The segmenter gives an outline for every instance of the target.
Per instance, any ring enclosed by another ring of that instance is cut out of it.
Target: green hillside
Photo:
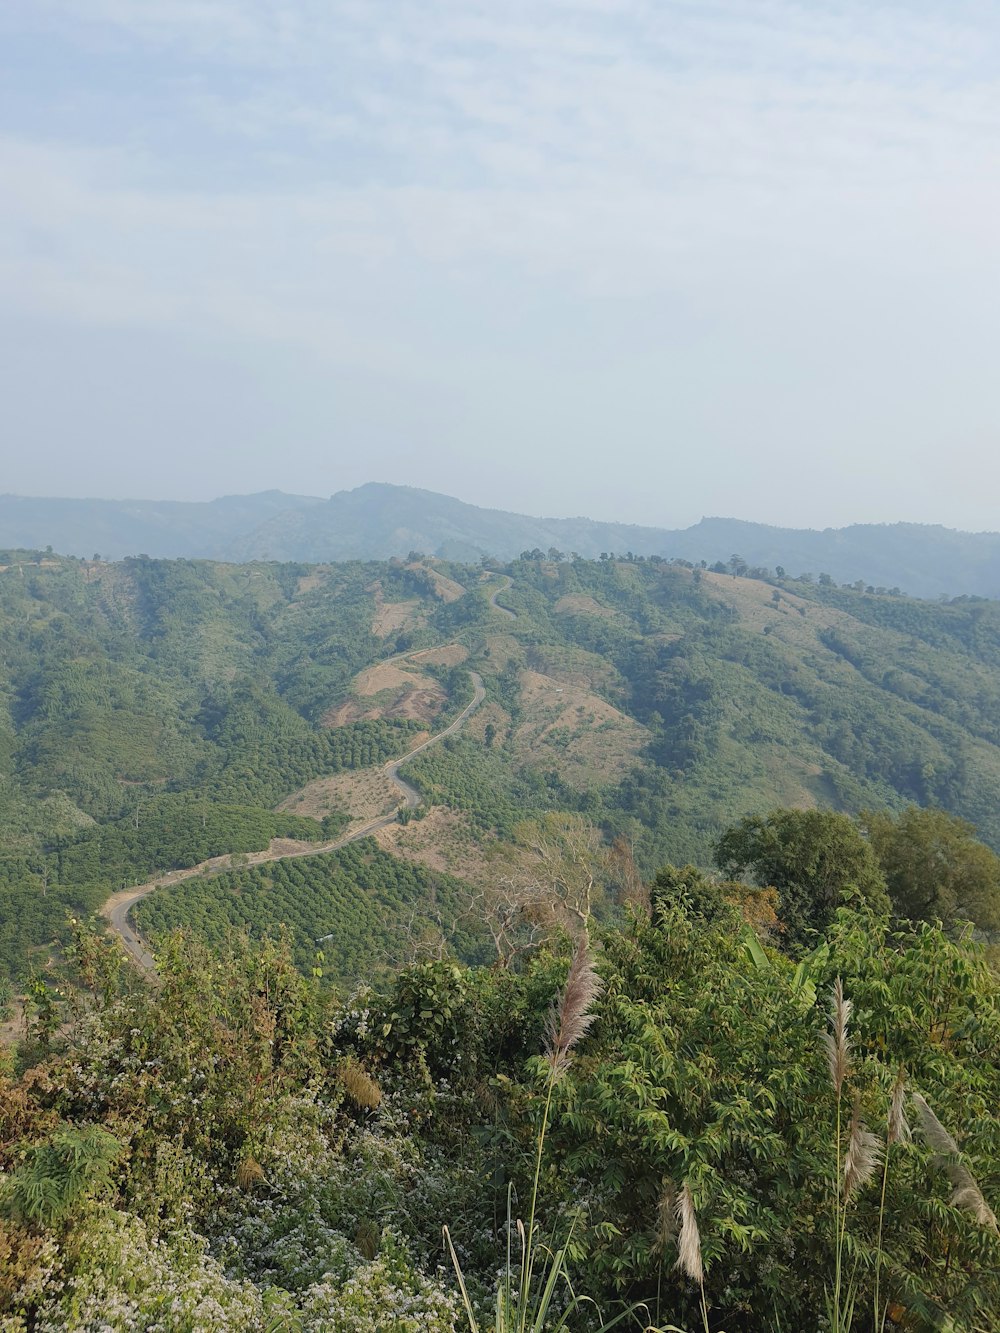
[[[407,960],[435,911],[444,911],[452,924],[464,907],[463,886],[446,875],[435,874],[384,853],[365,840],[336,852],[224,873],[209,879],[195,878],[151,896],[141,904],[136,914],[145,936],[156,939],[178,926],[190,927],[213,948],[224,949],[232,931],[247,931],[253,938],[277,937],[286,929],[294,960],[304,973],[319,965],[323,975],[349,986],[362,976],[372,980],[393,965]],[[480,935],[465,922],[452,944],[467,958],[486,957]]]
[[[823,582],[741,576],[657,560],[522,559],[496,568],[402,561],[324,566],[132,560],[115,564],[37,557],[12,559],[0,574],[0,774],[0,965],[20,971],[31,947],[62,935],[67,914],[93,911],[111,890],[224,853],[262,850],[274,836],[320,839],[348,826],[351,786],[338,779],[323,805],[288,798],[341,776],[367,773],[455,715],[471,696],[470,669],[483,676],[487,700],[462,731],[410,761],[403,771],[429,807],[457,812],[455,821],[421,824],[417,860],[455,856],[456,828],[472,848],[517,843],[519,825],[561,809],[591,821],[607,838],[624,837],[647,875],[665,862],[710,864],[719,833],[745,814],[783,806],[901,809],[909,803],[939,806],[972,820],[987,843],[1000,849],[1000,605],[973,598],[932,604]],[[448,644],[444,655],[389,660]]]
[[[990,934],[1000,920],[1000,860],[944,809],[971,816],[998,848],[1000,605],[968,599],[932,604],[864,590],[651,561],[523,559],[495,569],[422,561],[324,566],[131,561],[113,565],[50,558],[13,561],[0,575],[2,842],[0,866],[0,1010],[9,1007],[9,976],[24,981],[24,1013],[0,1045],[0,1328],[367,1333],[476,1333],[545,1303],[567,1333],[805,1329],[988,1333],[1000,1319],[1000,1128],[997,1118],[1000,992]],[[161,885],[134,909],[157,966],[153,982],[87,920],[110,892],[217,857],[209,871]]]

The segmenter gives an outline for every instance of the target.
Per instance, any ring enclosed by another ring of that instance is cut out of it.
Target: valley
[[[743,815],[782,806],[850,811],[934,804],[971,818],[988,844],[1000,844],[994,793],[1000,781],[1000,624],[996,604],[967,598],[939,604],[804,581],[721,573],[679,562],[531,558],[488,569],[422,560],[315,566],[138,560],[96,567],[58,558],[0,574],[0,628],[8,663],[1,797],[5,810],[0,889],[6,904],[0,955],[11,978],[65,937],[67,914],[94,913],[113,891],[117,926],[132,909],[141,930],[163,931],[208,910],[220,930],[244,879],[288,848],[308,860],[373,836],[393,862],[465,884],[468,898],[529,862],[533,828],[553,815],[577,819],[630,846],[644,875],[667,861],[710,866],[719,834]],[[427,903],[413,906],[425,935],[453,928]],[[372,975],[385,965],[394,926],[387,921],[383,946],[373,941]],[[279,930],[282,917],[259,908],[254,929]],[[333,960],[330,978],[351,980]]]

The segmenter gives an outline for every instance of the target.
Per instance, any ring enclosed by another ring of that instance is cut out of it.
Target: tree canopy
[[[897,913],[912,920],[971,921],[987,931],[1000,927],[1000,858],[977,838],[973,824],[940,809],[910,807],[896,817],[885,811],[867,812],[860,819],[881,867]]]
[[[765,816],[747,816],[724,834],[715,848],[717,864],[727,875],[738,876],[751,875],[759,885],[773,886],[779,894],[779,913],[792,940],[804,941],[810,933],[824,930],[838,906],[853,901],[863,902],[888,918],[889,906],[886,881],[875,854],[852,818],[832,811],[784,809]]]

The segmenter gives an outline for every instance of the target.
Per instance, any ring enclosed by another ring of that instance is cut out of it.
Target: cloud
[[[348,375],[440,389],[442,438],[457,449],[452,404],[475,397],[481,417],[522,431],[529,412],[565,439],[626,419],[635,434],[743,438],[748,425],[792,451],[818,409],[830,448],[841,432],[872,440],[944,420],[983,388],[988,370],[949,332],[966,329],[987,342],[998,295],[993,226],[1000,207],[1000,113],[990,61],[1000,22],[974,3],[863,3],[853,0],[433,0],[15,0],[0,11],[0,37],[13,52],[0,147],[0,296],[9,310],[67,325],[211,338],[260,356],[279,344]],[[976,438],[988,433],[992,398],[982,396]]]

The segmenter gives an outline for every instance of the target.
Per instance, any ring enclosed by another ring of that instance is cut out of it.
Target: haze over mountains
[[[737,553],[751,565],[786,568],[789,574],[826,572],[836,580],[899,588],[918,597],[965,595],[1000,597],[1000,532],[968,533],[938,526],[905,523],[856,525],[822,530],[782,528],[737,519],[709,517],[686,529],[674,530],[577,518],[541,518],[484,508],[423,489],[371,482],[325,499],[273,491],[224,497],[208,502],[93,500],[0,496],[0,548],[53,549],[65,554],[116,559],[141,553],[161,557],[319,562],[404,556],[413,550],[451,560],[474,561],[485,555],[509,560],[525,549],[557,550],[592,558],[606,552],[665,556],[712,563]]]

